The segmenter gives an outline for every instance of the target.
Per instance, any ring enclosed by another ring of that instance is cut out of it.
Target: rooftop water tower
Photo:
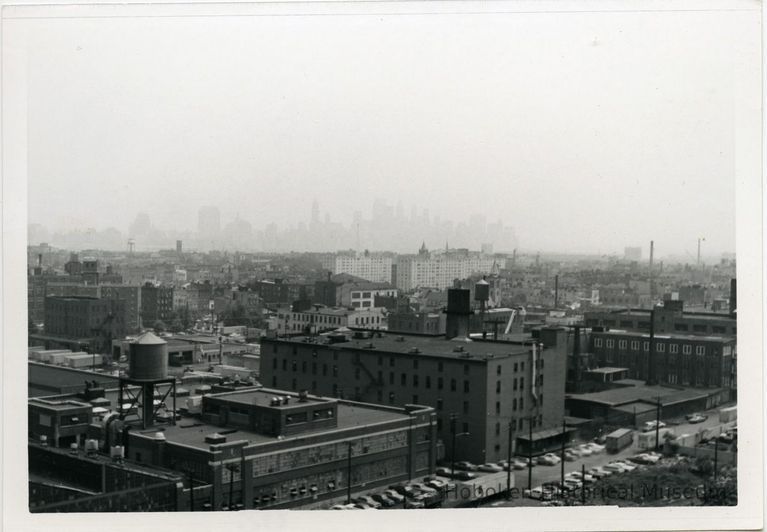
[[[170,417],[171,423],[175,423],[176,400],[176,386],[174,377],[169,377],[167,371],[168,363],[167,342],[150,332],[145,332],[129,344],[129,361],[128,376],[120,378],[119,387],[119,410],[121,419],[136,416],[144,429],[154,425],[159,410],[170,395],[173,401],[173,413]],[[160,385],[167,385],[164,391],[160,391]]]

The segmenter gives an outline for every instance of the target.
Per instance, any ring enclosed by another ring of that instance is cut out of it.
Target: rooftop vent
[[[308,401],[308,391],[306,390],[301,390],[299,393],[298,401],[302,403]]]
[[[282,401],[283,404],[288,404],[290,399],[289,396],[283,396]]]
[[[205,442],[211,444],[220,444],[225,443],[227,439],[226,436],[222,435],[218,433],[214,433],[205,436]]]
[[[409,353],[413,354],[417,354],[421,353],[420,349],[417,347],[413,347],[409,349]]]
[[[276,397],[272,397],[270,401],[270,406],[276,406],[281,404],[281,399],[282,398],[274,396]]]

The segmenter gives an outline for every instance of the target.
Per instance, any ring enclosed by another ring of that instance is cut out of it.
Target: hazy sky
[[[375,197],[429,209],[431,214],[460,221],[477,212],[514,226],[522,248],[568,251],[617,251],[652,240],[666,253],[693,251],[698,235],[706,238],[708,252],[734,251],[735,149],[739,88],[759,66],[759,29],[752,13],[694,12],[633,12],[408,16],[376,16],[44,19],[26,21],[30,52],[28,64],[29,221],[57,229],[115,226],[124,232],[139,210],[148,212],[154,224],[169,229],[196,229],[198,207],[211,204],[221,207],[223,225],[237,214],[259,228],[271,222],[284,226],[308,218],[313,198],[338,221],[349,222],[355,209],[368,215]]]

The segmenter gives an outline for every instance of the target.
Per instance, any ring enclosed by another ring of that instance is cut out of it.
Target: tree
[[[153,328],[156,333],[160,333],[165,332],[167,328],[165,323],[160,320],[154,321]]]

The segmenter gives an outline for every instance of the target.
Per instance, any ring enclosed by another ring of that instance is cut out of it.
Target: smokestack
[[[654,241],[651,240],[650,244],[649,267],[650,296],[653,298],[655,294],[654,285],[653,271],[654,251]]]
[[[555,275],[555,288],[554,307],[558,309],[558,275],[559,274]]]

